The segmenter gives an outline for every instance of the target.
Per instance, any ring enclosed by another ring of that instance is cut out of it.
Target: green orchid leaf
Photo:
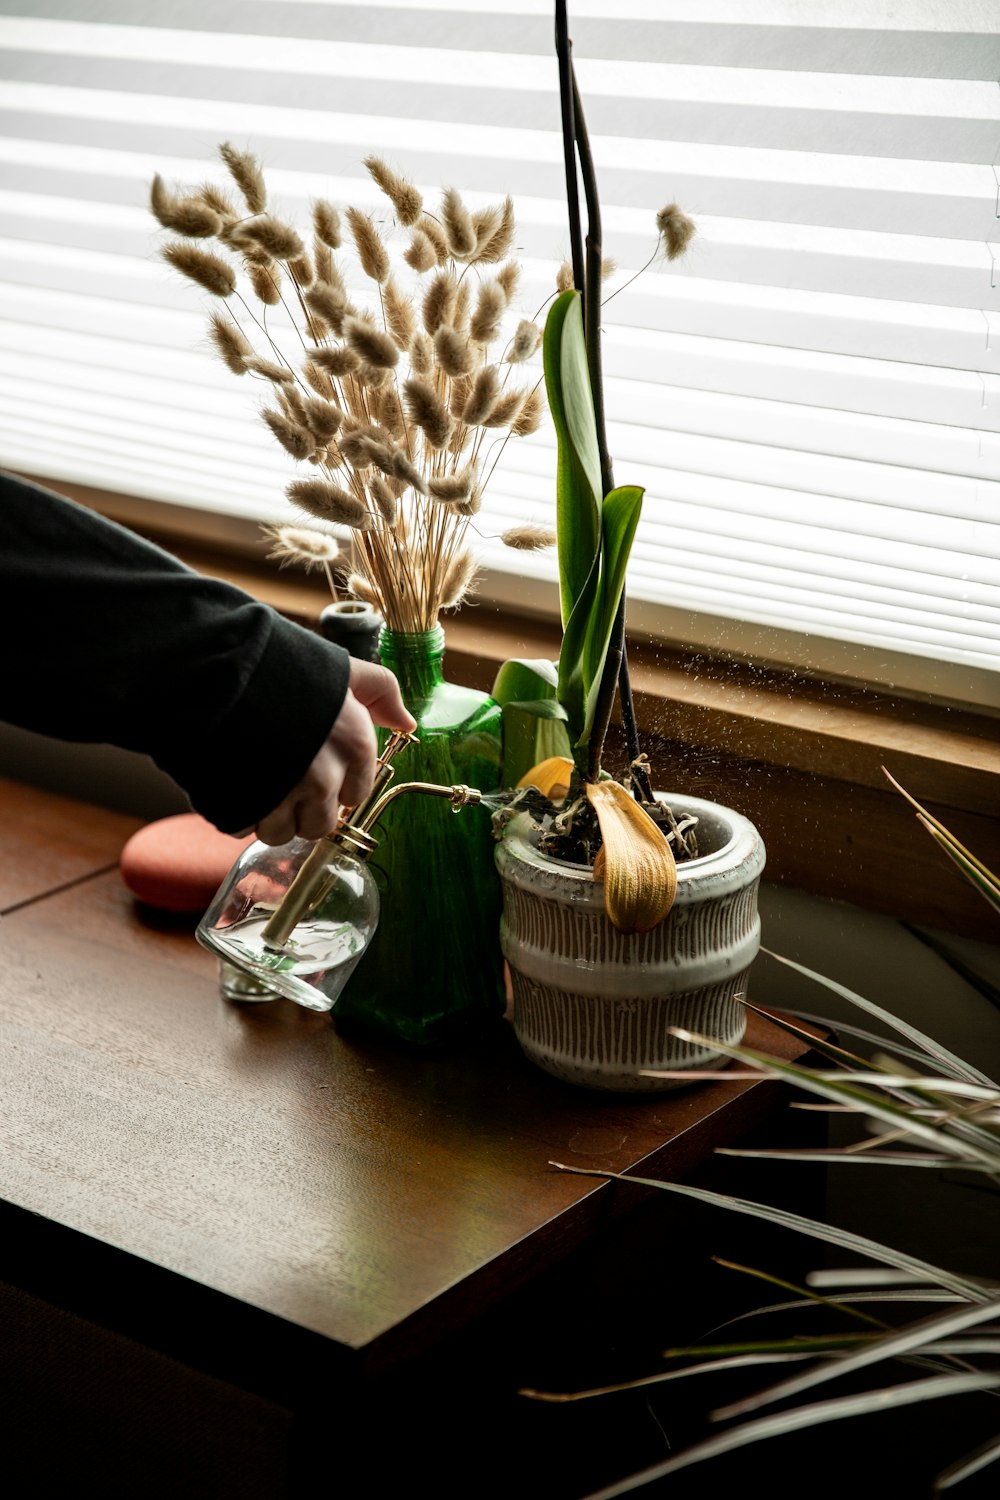
[[[555,698],[558,681],[558,663],[547,659],[516,659],[509,659],[500,666],[494,681],[490,696],[501,705],[516,701],[521,702]]]
[[[586,648],[599,598],[600,586],[600,551],[593,559],[591,571],[564,626],[559,662],[558,693],[559,700],[565,707],[574,744],[583,744],[585,739],[585,725],[588,685],[585,674]]]
[[[543,343],[543,362],[548,402],[556,432],[558,447],[556,483],[557,523],[561,617],[565,628],[588,581],[600,548],[600,506],[602,495],[601,471],[595,416],[584,340],[581,296],[571,289],[555,300],[546,319]]]
[[[566,724],[565,710],[554,698],[506,703],[502,709],[502,761],[501,784],[506,788],[514,788],[532,768],[553,757],[572,758],[572,750]]]
[[[614,490],[605,498],[602,508],[602,562],[598,600],[592,615],[584,649],[583,676],[586,694],[583,730],[583,738],[588,740],[592,730],[614,623],[625,584],[627,567],[640,515],[644,490],[634,486],[623,486]]]

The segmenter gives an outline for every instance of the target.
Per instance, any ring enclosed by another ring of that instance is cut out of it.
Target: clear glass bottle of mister
[[[454,809],[481,801],[480,791],[463,785],[447,786],[418,782],[389,785],[393,775],[392,758],[414,735],[393,734],[380,756],[371,793],[359,806],[346,812],[335,831],[314,843],[300,839],[276,848],[257,841],[242,852],[195,930],[198,941],[217,956],[224,970],[235,970],[252,985],[260,986],[273,997],[280,994],[310,1009],[329,1012],[364,953],[378,925],[381,898],[366,861],[378,845],[370,832],[387,804],[400,794],[412,792],[447,798]]]

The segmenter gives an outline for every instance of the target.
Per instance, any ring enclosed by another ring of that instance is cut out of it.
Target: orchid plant
[[[643,504],[643,487],[615,484],[605,430],[600,325],[604,273],[600,204],[580,93],[574,78],[565,1],[556,4],[556,32],[572,260],[559,277],[564,287],[548,311],[543,338],[544,379],[557,439],[556,532],[562,638],[558,662],[513,660],[503,664],[492,691],[504,708],[506,780],[517,792],[494,821],[499,836],[513,812],[528,810],[540,825],[539,846],[545,852],[593,864],[595,879],[604,879],[606,913],[615,926],[624,932],[649,930],[668,914],[676,892],[676,862],[698,853],[692,820],[680,824],[652,791],[647,758],[640,753],[625,650],[625,591],[627,568]],[[612,779],[604,767],[605,746],[616,696],[620,702],[629,756],[629,767],[622,781]],[[695,230],[693,225],[673,203],[656,217],[668,258],[682,254]],[[588,223],[584,249],[577,185],[578,171],[584,186]]]

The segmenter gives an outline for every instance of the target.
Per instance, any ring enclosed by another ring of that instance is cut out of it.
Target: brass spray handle
[[[393,771],[390,760],[403,745],[415,741],[414,735],[393,735],[380,758],[371,793],[356,808],[346,810],[336,829],[318,841],[300,868],[285,894],[263,928],[262,939],[267,948],[283,949],[295,927],[322,899],[328,887],[327,866],[331,852],[338,846],[345,848],[356,858],[366,860],[378,845],[369,831],[392,800],[404,793],[411,792],[448,798],[454,808],[480,803],[482,796],[481,790],[460,784],[450,786],[421,782],[412,782],[389,786]]]

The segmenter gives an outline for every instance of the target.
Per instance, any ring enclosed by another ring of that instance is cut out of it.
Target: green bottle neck
[[[379,659],[397,678],[404,701],[428,698],[435,687],[443,682],[444,630],[439,625],[426,632],[400,632],[384,627],[379,634]]]

